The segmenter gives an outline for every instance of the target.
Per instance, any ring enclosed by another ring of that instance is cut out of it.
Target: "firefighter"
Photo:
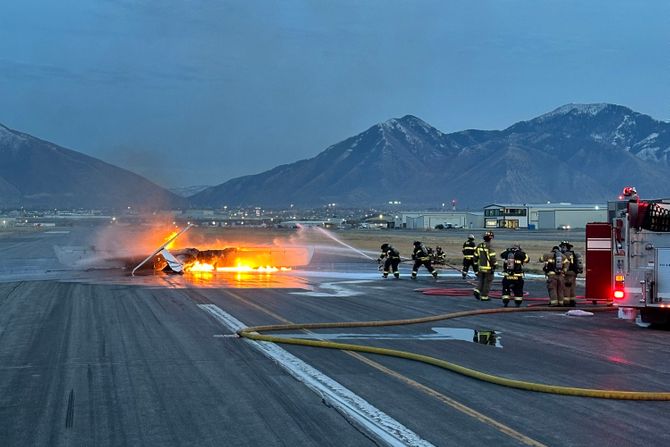
[[[494,237],[493,232],[489,231],[483,235],[483,242],[477,245],[474,252],[474,260],[478,267],[477,273],[478,281],[477,287],[473,289],[473,294],[477,300],[486,301],[490,300],[488,295],[493,278],[496,266],[496,254],[491,245],[491,241]]]
[[[435,255],[434,250],[432,247],[426,246],[425,247],[431,262],[432,264],[435,260]]]
[[[383,277],[387,278],[390,271],[392,270],[394,276],[397,280],[400,277],[398,268],[400,261],[400,255],[399,251],[386,242],[380,246],[382,251],[376,262],[380,263],[384,260],[383,269]]]
[[[578,274],[583,273],[583,265],[581,255],[573,250],[573,245],[568,242],[570,241],[563,241],[558,245],[566,259],[568,264],[564,279],[564,298],[563,302],[564,306],[572,307],[576,306],[576,279]]]
[[[442,265],[446,264],[446,254],[443,250],[441,246],[436,246],[435,252],[434,255],[434,263]]]
[[[477,274],[477,265],[474,261],[474,254],[476,246],[475,239],[474,235],[470,234],[467,240],[463,244],[462,252],[463,254],[463,263],[462,278],[465,279],[467,275],[469,268],[472,267],[474,273]]]
[[[549,306],[562,306],[564,303],[564,277],[567,270],[568,262],[561,251],[559,246],[554,246],[551,252],[542,256],[540,260],[544,262],[543,270],[546,276],[547,285],[550,301]]]
[[[522,304],[523,298],[524,277],[523,264],[529,263],[529,257],[521,248],[519,244],[515,244],[501,253],[501,257],[503,268],[502,291],[502,300],[504,307],[508,306],[510,299],[510,295],[513,294],[516,307],[518,307]]]
[[[427,270],[431,273],[434,278],[437,278],[438,273],[434,268],[431,263],[431,258],[430,254],[428,250],[423,243],[419,241],[414,241],[414,247],[412,257],[414,264],[412,269],[411,278],[416,280],[418,271],[421,265],[424,265]]]

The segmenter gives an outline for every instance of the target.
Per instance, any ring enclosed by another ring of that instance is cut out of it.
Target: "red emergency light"
[[[625,295],[624,286],[624,275],[620,274],[616,274],[615,277],[615,284],[614,288],[613,295],[614,298],[619,300],[623,299]]]

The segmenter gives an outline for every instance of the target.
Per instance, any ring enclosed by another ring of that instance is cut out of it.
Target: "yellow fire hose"
[[[260,334],[265,331],[305,330],[333,328],[375,327],[406,325],[438,321],[468,316],[514,312],[562,311],[566,308],[546,307],[527,307],[523,308],[510,308],[488,309],[456,312],[412,319],[377,321],[292,324],[269,325],[250,327],[237,331],[238,336],[253,340],[352,351],[364,352],[402,358],[422,362],[436,366],[470,377],[487,382],[518,389],[562,395],[624,400],[634,400],[665,401],[670,400],[670,392],[627,391],[579,388],[543,384],[510,379],[485,373],[432,357],[405,351],[361,345],[315,340],[300,339]],[[604,308],[587,308],[593,312],[610,311],[614,308]]]

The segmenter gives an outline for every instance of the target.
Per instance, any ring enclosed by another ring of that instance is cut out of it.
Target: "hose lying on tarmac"
[[[564,308],[546,307],[524,307],[522,308],[505,308],[464,311],[412,319],[377,321],[292,324],[269,325],[250,327],[238,331],[237,334],[241,337],[259,341],[362,352],[397,357],[422,362],[443,368],[476,379],[495,384],[524,390],[563,395],[609,399],[630,400],[646,400],[665,401],[670,400],[670,392],[627,391],[580,388],[543,384],[510,379],[485,373],[458,365],[447,361],[424,355],[399,350],[352,344],[317,340],[309,340],[259,334],[265,331],[307,330],[331,328],[375,327],[406,325],[438,321],[463,317],[479,315],[515,312],[564,311]],[[589,307],[588,310],[593,312],[612,311],[613,307]]]

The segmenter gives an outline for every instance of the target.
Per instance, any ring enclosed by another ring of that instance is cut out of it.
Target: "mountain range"
[[[111,208],[117,209],[131,207],[152,209],[171,208],[184,205],[183,199],[138,175],[100,160],[11,129],[0,124],[0,208],[86,208],[90,209]]]
[[[0,125],[0,208],[123,208],[127,206],[152,208],[244,206],[287,208],[292,204],[302,207],[321,207],[331,203],[344,207],[377,207],[399,200],[406,207],[440,208],[442,204],[456,200],[459,208],[476,208],[493,203],[541,203],[545,202],[602,203],[616,196],[624,185],[636,186],[642,197],[670,197],[670,124],[621,106],[610,104],[569,104],[530,120],[519,122],[503,130],[469,130],[445,134],[413,115],[385,121],[329,147],[313,158],[279,166],[262,173],[236,178],[196,193],[201,187],[177,190],[180,194],[195,193],[185,199],[136,174],[88,156]]]
[[[407,206],[436,207],[455,199],[460,207],[476,207],[493,203],[542,203],[547,202],[602,203],[615,197],[624,185],[635,185],[643,197],[670,197],[670,184],[667,180],[670,169],[670,124],[621,106],[612,104],[569,104],[530,120],[517,123],[503,130],[467,130],[446,135],[415,116],[409,115],[375,125],[363,132],[331,146],[313,158],[283,165],[262,173],[233,179],[196,194],[189,199],[197,206],[246,205],[286,207],[292,204],[315,207],[333,203],[344,206],[382,205],[392,201],[400,201]]]

